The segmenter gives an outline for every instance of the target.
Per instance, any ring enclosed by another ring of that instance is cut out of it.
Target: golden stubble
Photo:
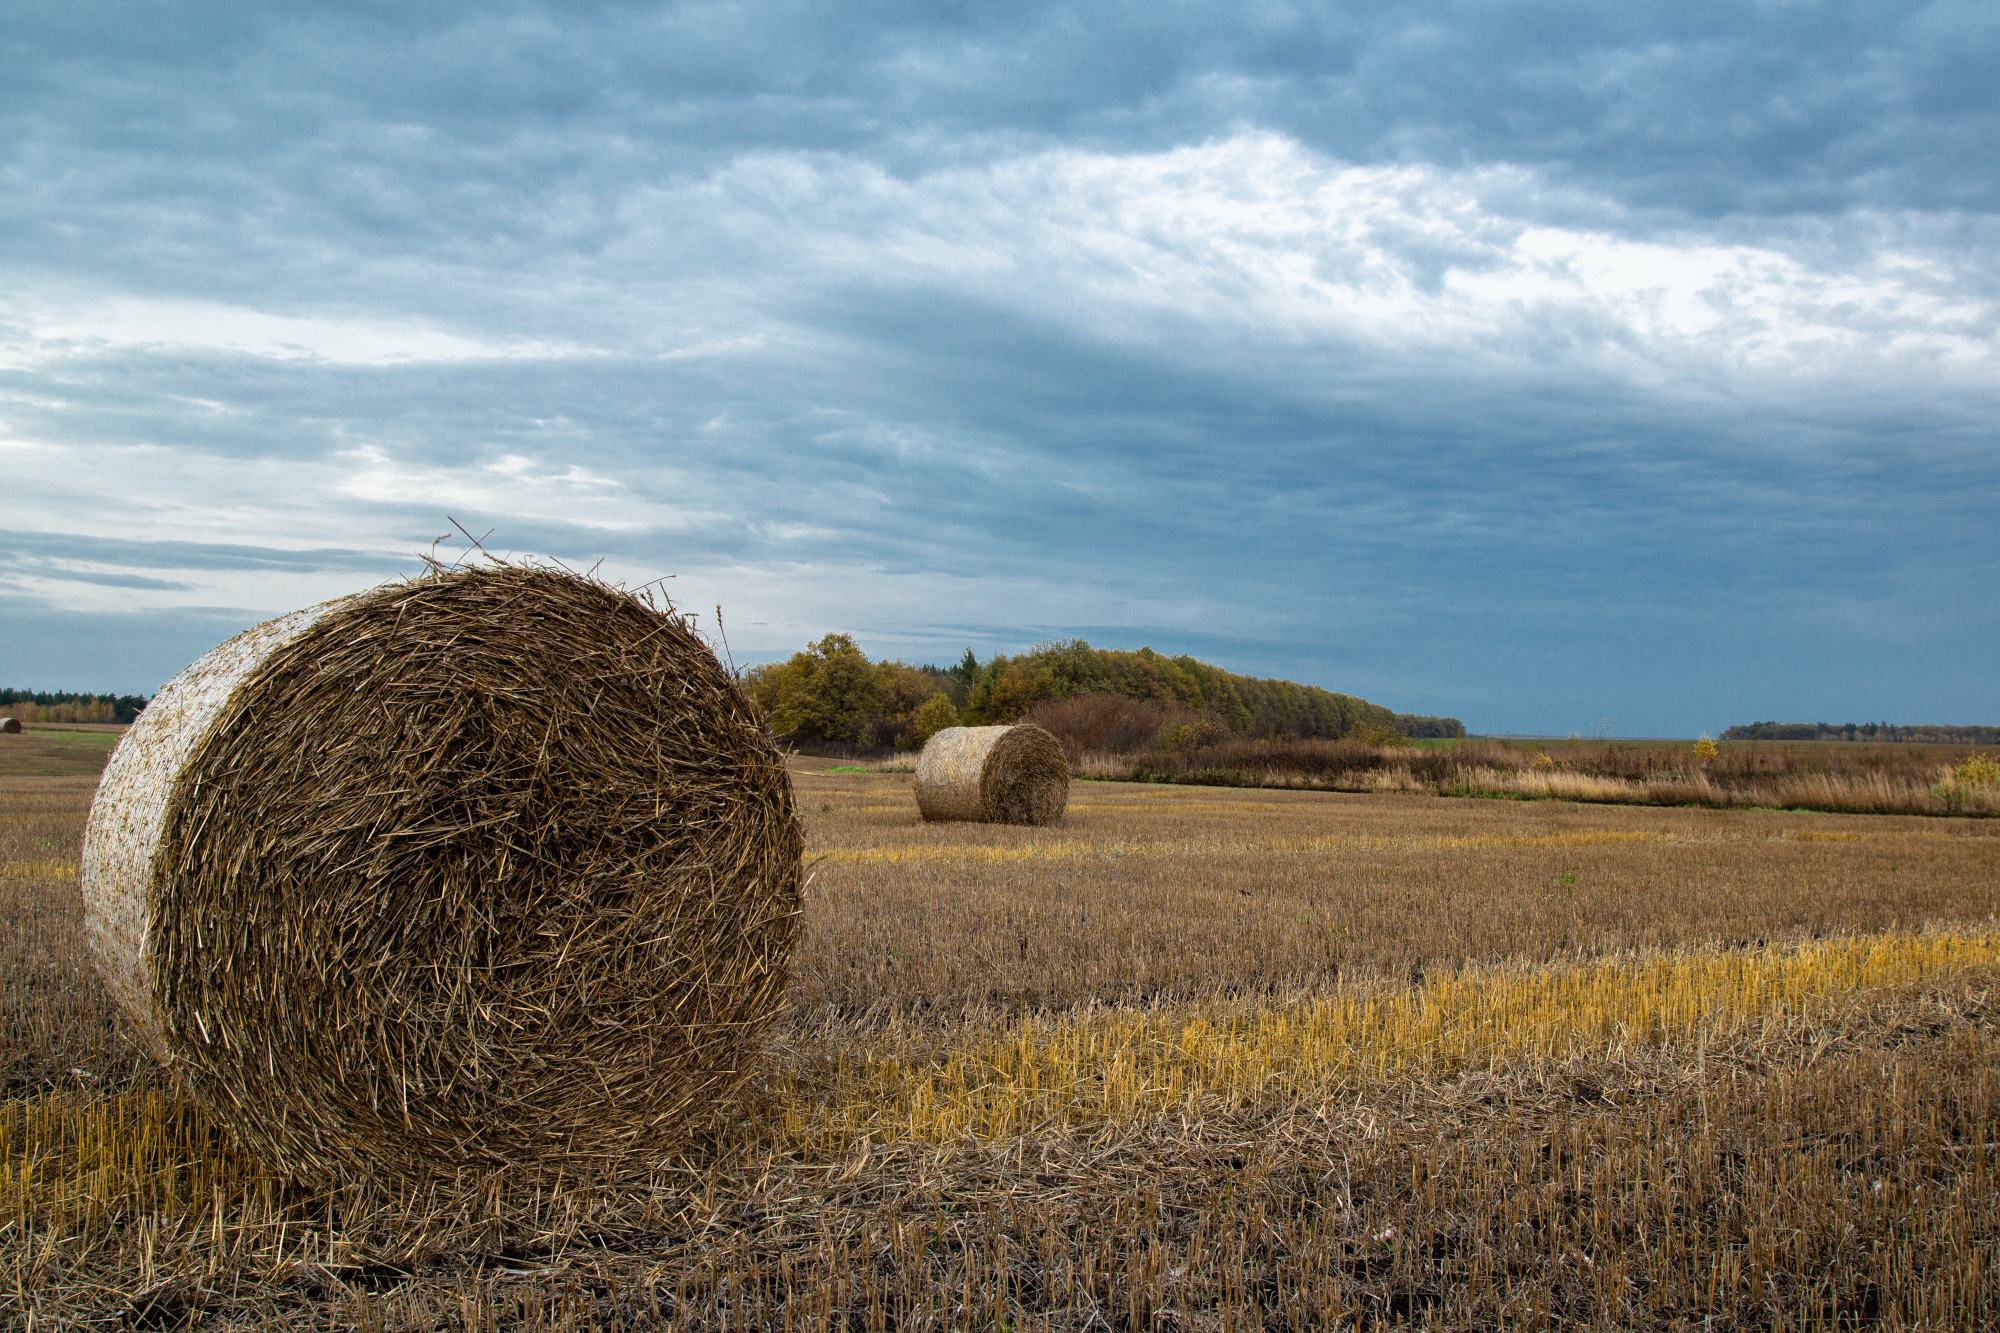
[[[922,824],[902,776],[828,774],[794,763],[813,865],[790,1005],[757,1082],[648,1189],[613,1198],[558,1188],[495,1201],[485,1215],[431,1216],[384,1196],[304,1194],[244,1154],[124,1044],[82,952],[73,867],[89,782],[0,777],[0,995],[14,1043],[0,1128],[0,1319],[36,1325],[200,1315],[211,1327],[638,1327],[1245,1328],[1429,1319],[1440,1326],[1679,1327],[1868,1322],[1978,1329],[2000,1308],[2000,1285],[1980,1257],[2000,1223],[1996,885],[2000,845],[1982,822],[1078,783],[1066,822],[1051,829]]]

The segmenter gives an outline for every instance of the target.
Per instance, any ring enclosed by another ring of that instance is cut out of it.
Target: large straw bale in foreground
[[[10,717],[0,718],[0,733],[9,734],[19,734],[24,730],[20,720]]]
[[[921,754],[915,778],[915,793],[924,820],[952,820],[1039,825],[1057,823],[1064,817],[1070,773],[1060,743],[1041,727],[1027,725],[945,728],[931,737]]]
[[[308,1180],[451,1180],[503,1169],[526,1181],[607,1179],[641,1171],[670,1152],[689,1123],[738,1082],[780,1000],[798,913],[802,841],[782,760],[734,683],[677,615],[570,572],[506,565],[434,574],[291,614],[225,642],[168,684],[129,730],[108,764],[87,827],[82,869],[88,937],[99,966],[137,1033],[205,1105],[273,1166]]]

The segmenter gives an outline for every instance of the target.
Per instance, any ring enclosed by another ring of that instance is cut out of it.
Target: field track
[[[828,761],[794,761],[814,866],[791,1012],[764,1072],[688,1154],[633,1197],[496,1196],[479,1215],[445,1215],[381,1194],[305,1197],[243,1158],[122,1041],[82,951],[74,872],[101,739],[33,730],[0,743],[0,1080],[0,1323],[158,1327],[893,1328],[1699,1328],[2000,1327],[2000,1131],[2000,821],[1077,783],[1068,822],[1050,830],[920,823],[903,775],[830,773]]]

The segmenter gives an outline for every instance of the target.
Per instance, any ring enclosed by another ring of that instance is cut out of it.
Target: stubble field
[[[764,1073],[651,1187],[613,1198],[549,1191],[449,1213],[364,1188],[318,1197],[285,1185],[236,1152],[123,1042],[82,948],[74,865],[102,743],[35,731],[0,739],[0,1320],[37,1326],[1018,1329],[1990,1327],[2000,1323],[2000,1152],[1994,1114],[2000,1094],[2000,824],[1988,821],[1077,783],[1065,826],[1036,830],[919,823],[904,775],[830,773],[827,761],[794,761],[815,865],[791,1001]]]

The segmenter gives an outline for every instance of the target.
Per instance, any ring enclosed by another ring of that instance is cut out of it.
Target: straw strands
[[[1068,797],[1069,769],[1062,748],[1052,735],[1036,725],[945,728],[929,739],[920,757],[913,787],[923,819],[1038,825],[1049,825],[1063,819]]]
[[[781,758],[733,682],[679,615],[569,571],[502,565],[443,572],[292,614],[221,645],[162,690],[113,755],[89,818],[81,867],[87,930],[101,972],[140,1035],[216,1118],[276,1168],[303,1179],[465,1182],[504,1169],[520,1181],[618,1178],[647,1170],[742,1079],[783,993],[799,907],[802,840]]]

